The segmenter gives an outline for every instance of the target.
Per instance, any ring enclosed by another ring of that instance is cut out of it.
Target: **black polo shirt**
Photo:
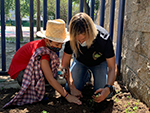
[[[89,48],[85,47],[87,46],[83,47],[79,44],[81,52],[78,49],[78,53],[76,59],[80,62],[86,65],[87,66],[95,66],[99,64],[104,61],[106,61],[106,58],[110,58],[114,56],[114,52],[112,42],[110,39],[110,37],[108,33],[105,29],[101,27],[96,25],[98,32],[97,37],[93,40],[93,44]],[[64,52],[68,54],[73,54],[73,52],[70,45],[70,41],[68,41],[67,43],[66,41]]]

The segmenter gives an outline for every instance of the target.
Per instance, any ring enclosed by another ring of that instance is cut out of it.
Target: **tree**
[[[9,13],[10,9],[13,9],[13,4],[14,0],[5,0],[4,3],[5,8],[5,12],[6,18],[5,16],[6,19],[11,16]],[[1,4],[1,0],[0,2]]]
[[[49,19],[50,15],[52,17],[55,19],[55,1],[57,0],[47,0],[47,16],[49,20],[50,18]]]
[[[89,15],[90,15],[90,7],[91,3],[90,5],[91,1],[92,0],[84,0],[84,12]],[[99,6],[99,0],[95,0],[95,11],[97,11]],[[79,0],[73,0],[73,2],[76,2],[74,3],[79,4]]]
[[[61,8],[60,13],[60,18],[64,20],[66,21],[64,22],[67,22],[67,18],[68,6],[68,0],[61,0],[60,5],[60,10]]]

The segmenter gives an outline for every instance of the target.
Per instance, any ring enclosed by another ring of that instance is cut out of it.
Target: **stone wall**
[[[132,94],[137,98],[138,98],[145,103],[150,107],[150,1],[148,0],[126,0],[124,23],[124,29],[122,47],[122,52],[121,71],[124,83],[125,83]],[[105,8],[105,21],[104,28],[106,28],[109,32],[109,28],[110,8],[111,0],[106,0]],[[113,41],[115,46],[117,34],[118,16],[119,0],[116,0],[115,18],[114,35]],[[97,18],[97,23],[99,22],[99,18]]]

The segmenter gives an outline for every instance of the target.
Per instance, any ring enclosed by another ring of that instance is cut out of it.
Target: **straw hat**
[[[69,40],[69,35],[66,28],[65,27],[65,22],[61,19],[56,19],[54,20],[48,20],[47,23],[46,27],[46,31],[39,31],[35,34],[38,36],[44,38],[46,38],[52,41],[56,42],[63,43]]]

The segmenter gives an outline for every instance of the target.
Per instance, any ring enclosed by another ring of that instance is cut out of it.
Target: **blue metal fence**
[[[116,56],[116,60],[119,72],[120,74],[121,57],[122,39],[123,30],[124,14],[125,4],[125,0],[120,0],[119,3],[118,23],[117,39]],[[6,57],[5,50],[6,52],[5,41],[5,13],[4,8],[5,10],[4,4],[4,0],[1,0],[1,42],[2,66],[2,71],[0,71],[0,75],[7,75],[6,68]],[[16,52],[20,47],[20,16],[19,9],[18,4],[19,6],[19,0],[15,0],[16,22]],[[114,23],[115,5],[115,0],[111,0],[110,23],[109,27],[109,31],[112,41],[113,39],[113,33]],[[34,5],[32,0],[30,0],[30,41],[32,41],[34,40],[33,29],[33,21],[34,23],[33,16],[33,7]],[[47,15],[47,0],[43,0],[43,27],[44,31],[46,29]],[[104,24],[105,6],[105,0],[101,0],[100,22],[100,24],[103,28]],[[67,24],[69,24],[69,22],[72,16],[72,0],[68,0],[68,7]],[[56,19],[59,18],[60,18],[60,0],[56,0]],[[90,13],[91,18],[94,20],[94,8],[95,0],[91,0]],[[83,7],[84,5],[83,0],[79,0],[79,12],[83,12]]]
[[[5,10],[4,12],[5,9],[4,4],[4,0],[1,0],[1,38],[2,36],[1,41],[1,45],[2,59],[2,71],[5,71],[6,69],[6,60],[5,47]]]
[[[117,40],[116,55],[116,61],[118,68],[119,73],[117,74],[120,74],[121,61],[121,57],[122,45],[122,37],[123,31],[124,17],[125,4],[125,0],[120,0],[119,4],[119,8],[118,23],[118,27],[117,36]]]

